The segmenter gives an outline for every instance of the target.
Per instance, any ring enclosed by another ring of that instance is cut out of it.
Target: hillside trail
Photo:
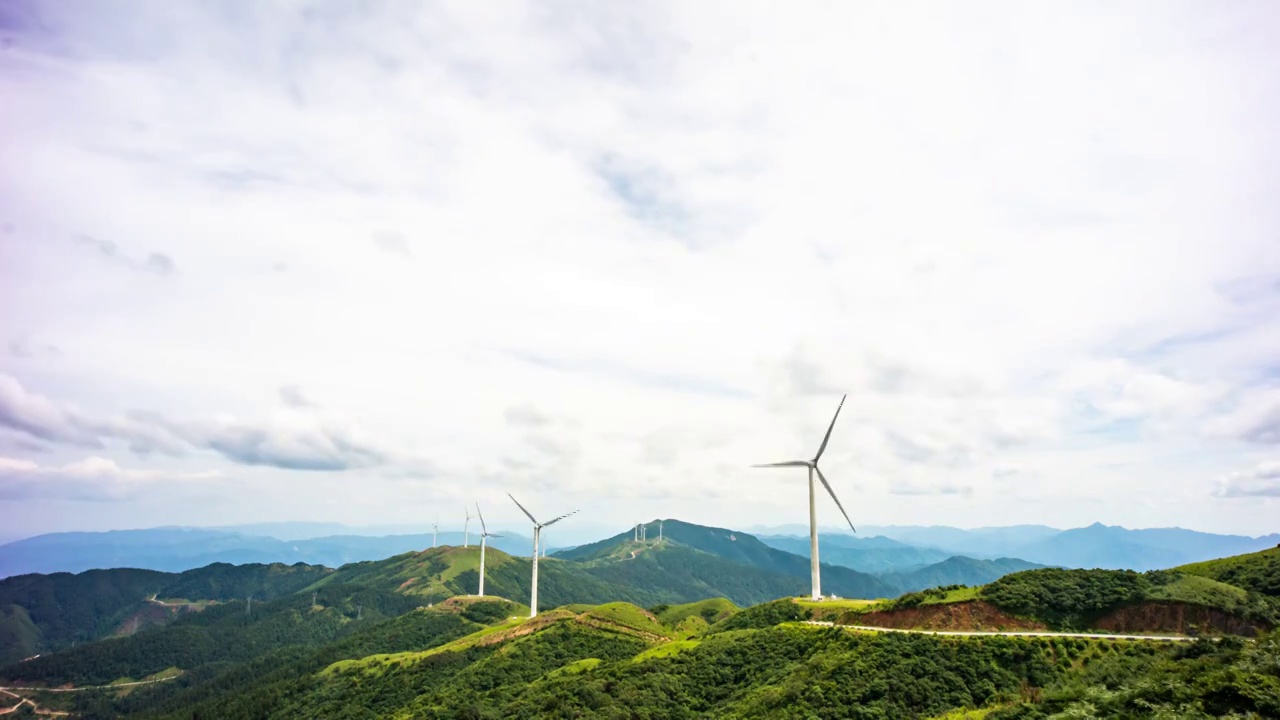
[[[41,707],[33,701],[0,688],[0,693],[18,699],[17,703],[11,707],[0,709],[0,715],[10,714],[15,712],[25,704],[30,705],[35,713],[39,715],[60,716],[70,715],[70,712],[49,710]]]
[[[118,683],[107,685],[87,686],[64,688],[54,688],[19,686],[0,686],[0,692],[12,695],[11,690],[24,690],[46,692],[76,692],[90,690],[112,689],[165,682],[177,679],[180,675],[149,680]]]
[[[955,631],[893,628],[855,625],[838,625],[830,621],[802,621],[808,625],[827,627],[838,627],[871,632],[889,632],[966,637],[1044,637],[1122,640],[1141,640],[1171,642],[1188,642],[1196,639],[1186,636],[1135,635],[1060,632],[1044,631]]]

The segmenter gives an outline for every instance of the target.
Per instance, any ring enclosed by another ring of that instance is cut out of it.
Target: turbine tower
[[[661,544],[663,539],[663,520],[658,520],[659,528],[659,538],[658,542]]]
[[[437,547],[438,531],[438,516],[433,526],[433,548]]]
[[[482,525],[480,552],[479,585],[478,596],[483,597],[484,593],[485,569],[485,559],[486,541],[488,537],[503,537],[500,535],[487,533],[487,528],[484,522],[483,517],[477,503],[477,515]]]
[[[856,530],[830,485],[818,466],[818,462],[826,448],[839,413],[847,394],[842,399],[820,446],[813,460],[800,460],[758,465],[752,467],[804,467],[808,469],[809,511],[811,558],[811,596],[813,600],[821,599],[820,569],[814,479],[815,473],[855,533]]]
[[[534,516],[517,501],[514,496],[508,493],[513,501],[531,521],[534,525],[533,534],[533,549],[530,618],[536,617],[538,610],[537,601],[538,579],[538,566],[539,542],[541,530],[578,512],[578,509],[555,518],[545,523],[539,523]]]
[[[469,532],[468,530],[470,517],[469,513],[469,509],[464,507],[465,518],[464,525],[464,548],[469,547]]]

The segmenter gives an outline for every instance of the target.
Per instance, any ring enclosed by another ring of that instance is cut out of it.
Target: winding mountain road
[[[952,631],[892,628],[854,625],[838,625],[829,621],[802,621],[806,625],[829,627],[838,627],[871,632],[891,632],[945,636],[972,637],[1034,637],[1121,640],[1139,640],[1173,642],[1187,642],[1196,639],[1191,637],[1178,635],[1139,635],[1082,633],[1039,631]]]

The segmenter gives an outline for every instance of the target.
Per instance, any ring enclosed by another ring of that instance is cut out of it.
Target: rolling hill
[[[48,709],[74,712],[85,718],[144,717],[156,720],[425,717],[493,718],[768,717],[868,717],[1012,720],[1053,717],[1273,717],[1280,706],[1274,687],[1280,678],[1280,633],[1250,643],[1228,640],[1177,646],[1169,643],[1068,638],[962,637],[856,632],[801,624],[809,609],[787,598],[741,611],[720,601],[650,611],[622,602],[559,608],[530,620],[511,616],[514,607],[501,601],[459,598],[390,618],[358,623],[349,617],[307,638],[295,628],[328,627],[326,612],[275,601],[262,619],[235,627],[248,644],[288,627],[286,642],[244,661],[235,643],[228,643],[213,661],[171,653],[145,666],[136,661],[146,653],[81,651],[0,670],[0,681],[86,682],[89,678],[135,678],[166,661],[188,662],[168,669],[173,681],[141,686],[70,693],[19,690]],[[105,648],[142,643],[140,637],[95,644]],[[229,615],[205,624],[206,629],[235,624]],[[178,624],[153,633],[173,634]],[[158,642],[145,650],[164,651]]]
[[[798,594],[808,587],[810,572],[809,559],[768,546],[750,534],[666,519],[663,523],[663,540],[723,559],[741,567],[753,568],[768,574],[786,576],[803,581],[798,591],[783,594]],[[599,562],[612,559],[615,563],[627,557],[634,550],[657,546],[657,522],[648,523],[650,540],[640,543],[633,541],[631,530],[594,543],[556,553],[555,557],[597,567]],[[896,594],[893,588],[873,576],[843,567],[824,563],[822,567],[823,591],[847,597],[864,598],[888,597]]]
[[[943,561],[909,572],[893,573],[881,575],[880,579],[901,593],[918,591],[928,588],[950,585],[980,585],[992,582],[1008,574],[1043,567],[1037,564],[1014,558],[1002,558],[991,560],[982,560],[959,556],[954,556]]]
[[[1174,569],[1181,572],[1209,578],[1274,597],[1280,597],[1280,544],[1277,547],[1253,553],[1181,566]]]
[[[302,565],[214,565],[177,574],[135,569],[93,570],[74,575],[67,573],[17,576],[0,581],[0,662],[7,662],[97,639],[115,632],[127,619],[140,621],[130,630],[166,622],[187,607],[186,602],[157,603],[147,598],[220,601],[253,597],[264,600],[293,593],[316,582],[330,571],[322,567]]]
[[[81,574],[27,575],[0,580],[0,663],[115,634],[126,634],[174,621],[183,612],[204,608],[209,603],[240,602],[251,593],[258,602],[303,590],[324,591],[331,588],[358,588],[371,593],[411,598],[411,603],[425,605],[476,592],[478,585],[479,548],[448,546],[400,554],[383,560],[349,563],[336,570],[306,565],[214,565],[177,574],[127,569],[87,571]],[[686,603],[721,596],[743,606],[808,591],[807,562],[791,555],[792,574],[752,566],[670,541],[642,545],[600,547],[590,560],[571,561],[553,557],[539,562],[540,610],[572,603],[597,604],[620,600],[646,605]],[[490,548],[486,556],[486,594],[527,603],[531,577],[530,560]],[[852,597],[883,597],[894,593],[874,578],[833,566],[825,580],[829,591]],[[771,567],[788,567],[787,554],[760,545]],[[794,568],[804,568],[803,578],[794,574]],[[169,605],[147,600],[154,595]]]

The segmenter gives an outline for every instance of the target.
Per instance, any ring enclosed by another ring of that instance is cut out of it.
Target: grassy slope
[[[873,609],[893,609],[983,600],[1012,615],[1044,623],[1053,629],[1080,630],[1092,627],[1091,623],[1121,608],[1147,603],[1174,603],[1213,609],[1268,627],[1275,626],[1280,618],[1280,605],[1258,594],[1205,577],[1174,571],[1152,571],[1144,574],[1129,571],[1044,568],[1007,575],[985,586],[936,588],[907,594]]]
[[[668,627],[673,628],[690,616],[698,616],[710,623],[717,622],[739,612],[741,608],[726,598],[713,598],[696,602],[666,606],[656,610],[659,621]]]
[[[270,713],[270,717],[444,717],[844,717],[855,707],[865,717],[977,717],[1014,708],[1035,709],[1023,703],[1043,686],[1070,688],[1073,675],[1115,660],[1150,668],[1180,662],[1175,647],[1080,640],[1061,642],[1007,638],[965,639],[873,634],[783,625],[716,633],[704,638],[645,646],[633,639],[597,631],[566,617],[531,634],[509,637],[498,644],[461,643],[431,656],[432,662],[390,663],[373,675],[346,670],[319,676]],[[1238,692],[1214,700],[1240,710],[1258,710],[1265,697]]]
[[[1206,577],[1274,597],[1280,597],[1280,547],[1253,553],[1180,566],[1174,569],[1181,572]]]

